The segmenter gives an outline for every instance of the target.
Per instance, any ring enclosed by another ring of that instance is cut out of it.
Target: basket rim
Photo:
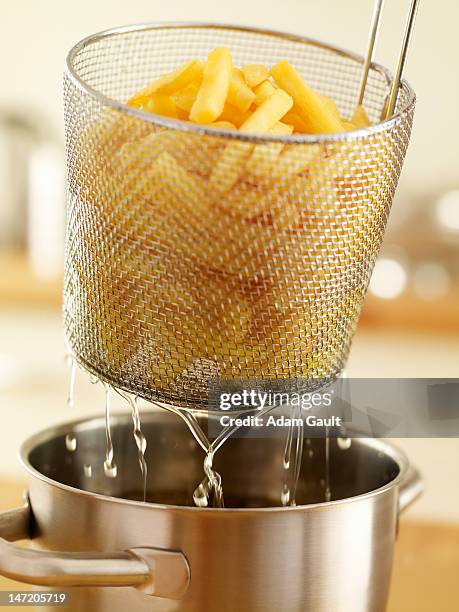
[[[270,36],[305,44],[333,52],[359,64],[363,64],[364,60],[363,56],[334,45],[323,42],[316,39],[272,29],[222,23],[182,21],[148,22],[109,28],[87,36],[79,41],[71,48],[66,57],[64,72],[78,87],[107,107],[160,127],[218,138],[223,138],[254,143],[317,144],[352,141],[390,130],[412,111],[416,102],[416,93],[404,78],[400,85],[408,97],[406,104],[390,118],[365,128],[336,133],[278,135],[233,131],[196,124],[155,114],[132,107],[106,95],[89,85],[78,73],[74,65],[75,60],[79,53],[87,47],[104,39],[142,31],[166,29],[209,29],[238,31]],[[380,64],[372,62],[371,69],[384,76],[389,86],[393,77],[391,72]]]

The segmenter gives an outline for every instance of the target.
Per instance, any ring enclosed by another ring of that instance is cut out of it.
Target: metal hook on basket
[[[374,51],[377,38],[381,21],[381,17],[384,4],[384,0],[375,0],[374,9],[370,29],[368,44],[360,85],[359,94],[357,104],[357,106],[362,105],[363,103],[369,72],[374,56]]]
[[[381,120],[388,119],[393,113],[396,106],[398,94],[403,75],[412,34],[414,27],[417,12],[420,0],[411,0],[411,2],[399,57],[394,78],[393,78],[390,90],[381,114]],[[382,13],[384,4],[384,0],[375,0],[375,2],[371,24],[368,45],[364,63],[357,105],[361,105],[363,103],[369,72],[374,55],[375,46],[380,26]]]

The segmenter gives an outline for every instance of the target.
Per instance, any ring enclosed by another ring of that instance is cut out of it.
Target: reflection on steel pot
[[[304,453],[296,507],[279,507],[285,472],[282,462],[285,442],[279,438],[261,439],[230,438],[216,455],[215,466],[222,478],[227,509],[193,508],[191,494],[202,478],[203,454],[182,420],[168,412],[151,410],[142,426],[148,441],[146,457],[149,468],[147,503],[135,500],[142,484],[130,416],[113,417],[112,434],[119,477],[107,478],[103,471],[104,422],[100,419],[79,422],[44,431],[28,440],[22,450],[22,460],[31,476],[28,506],[0,516],[0,573],[33,584],[71,588],[71,609],[85,610],[183,612],[383,612],[386,602],[399,514],[421,491],[420,478],[402,453],[383,441],[356,439],[347,451],[331,440],[330,471],[333,501],[323,503],[324,440],[310,440],[312,453]],[[78,442],[77,452],[67,451],[64,438],[72,431]],[[34,550],[20,548],[8,541],[31,537]],[[90,478],[84,466],[91,465]]]

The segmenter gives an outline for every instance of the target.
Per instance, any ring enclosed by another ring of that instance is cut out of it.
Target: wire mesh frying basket
[[[373,266],[380,247],[410,135],[415,101],[414,92],[403,82],[394,117],[365,130],[332,135],[256,136],[208,128],[153,115],[126,106],[124,101],[155,78],[194,57],[204,58],[213,47],[230,47],[236,66],[254,62],[270,65],[283,58],[292,62],[314,88],[335,99],[342,117],[353,115],[361,73],[361,59],[338,49],[294,36],[225,25],[141,25],[104,32],[81,41],[69,54],[64,85],[68,183],[68,198],[64,304],[65,332],[77,362],[104,381],[142,397],[188,407],[205,407],[208,399],[207,380],[216,378],[329,380],[338,375],[345,364]],[[373,122],[377,123],[390,87],[390,74],[379,66],[371,67],[364,104]]]

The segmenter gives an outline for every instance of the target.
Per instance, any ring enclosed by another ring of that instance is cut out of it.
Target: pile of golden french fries
[[[235,68],[229,50],[220,47],[210,53],[205,63],[195,58],[130,97],[129,106],[186,122],[218,128],[217,132],[162,128],[125,114],[109,111],[84,136],[81,155],[80,191],[98,212],[98,231],[87,232],[84,247],[94,261],[104,261],[98,280],[99,298],[92,294],[87,298],[100,303],[99,310],[92,308],[107,354],[119,369],[144,371],[153,387],[170,390],[198,362],[213,362],[222,377],[239,376],[265,378],[296,376],[327,376],[341,357],[343,339],[359,314],[352,309],[359,299],[339,284],[345,250],[348,246],[353,254],[349,264],[359,257],[359,244],[349,237],[349,224],[358,225],[365,204],[357,205],[348,185],[360,187],[369,207],[376,205],[378,194],[374,186],[375,159],[362,162],[344,172],[330,145],[267,140],[257,143],[222,136],[221,130],[283,136],[300,133],[317,134],[342,132],[371,125],[362,106],[351,119],[342,118],[333,100],[310,88],[290,62],[282,61],[270,69],[259,63]],[[97,240],[100,231],[113,238],[113,245],[107,249],[107,239]],[[333,321],[340,317],[349,322],[338,329]],[[82,270],[80,280],[83,287],[90,283]],[[344,144],[337,145],[342,157]]]
[[[370,123],[363,107],[359,106],[351,120],[341,118],[334,100],[310,88],[295,68],[286,59],[269,69],[263,64],[248,64],[241,69],[233,66],[230,50],[219,47],[210,53],[205,64],[199,58],[189,61],[172,72],[161,77],[131,98],[127,104],[147,111],[174,118],[225,129],[247,132],[270,133],[274,135],[288,135],[294,133],[305,133],[316,134],[337,132],[369,126]]]

